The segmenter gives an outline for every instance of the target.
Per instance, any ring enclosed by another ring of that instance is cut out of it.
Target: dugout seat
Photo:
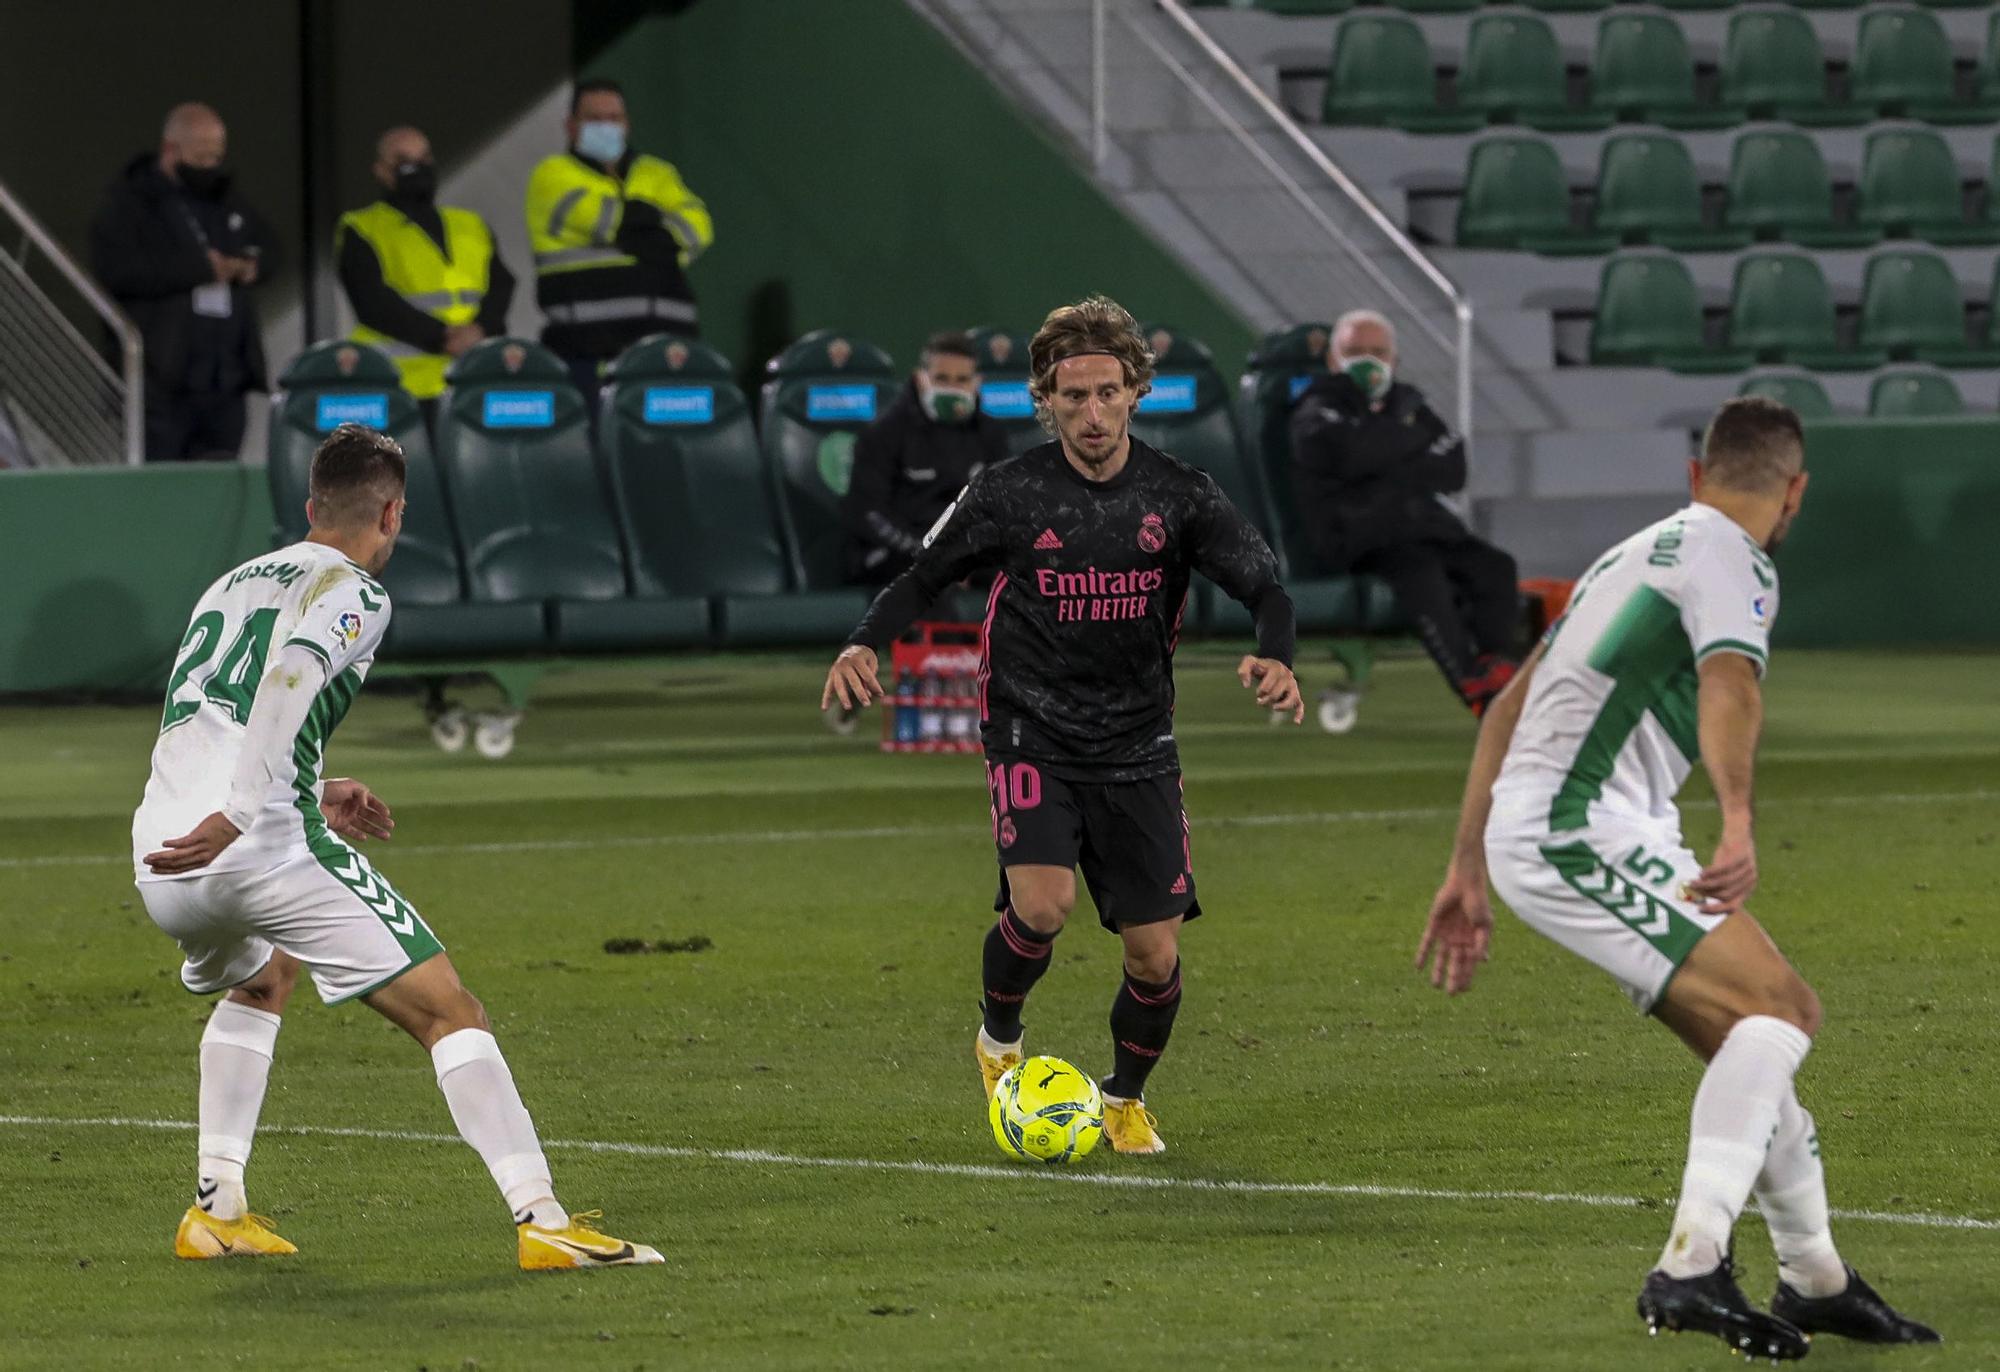
[[[468,604],[461,552],[429,434],[416,404],[401,388],[396,367],[384,353],[365,345],[339,339],[307,348],[286,369],[273,396],[267,474],[279,543],[297,542],[308,534],[305,508],[311,459],[320,442],[342,422],[360,423],[390,436],[402,447],[406,461],[406,506],[402,535],[381,579],[392,598],[393,611],[384,659],[507,650],[540,645],[543,638],[542,617],[536,608]]]
[[[1761,253],[1745,256],[1737,265],[1733,284],[1729,334],[1730,346],[1750,351],[1760,363],[1789,363],[1818,370],[1865,370],[1881,365],[1887,357],[1880,349],[1845,349],[1840,346],[1834,305],[1821,268],[1813,257],[1795,253]]]
[[[1412,132],[1468,131],[1484,122],[1480,113],[1439,109],[1435,64],[1423,31],[1408,17],[1390,16],[1354,16],[1343,21],[1336,32],[1321,114],[1324,123],[1354,125],[1391,125]]]
[[[1603,255],[1617,246],[1617,236],[1572,226],[1568,183],[1555,151],[1547,142],[1533,138],[1503,137],[1480,141],[1470,151],[1454,237],[1457,247],[1525,250],[1554,256]]]
[[[1850,81],[1851,100],[1888,116],[1904,116],[1945,124],[1986,123],[2000,116],[2000,107],[1981,102],[1963,103],[1956,99],[1954,61],[1948,38],[1936,17],[1922,10],[1886,5],[1871,5],[1861,19]]]
[[[1888,252],[1870,258],[1864,280],[1860,333],[1863,346],[1883,348],[1896,360],[1913,358],[1946,366],[2000,366],[2000,349],[1968,344],[1960,288],[1948,264],[1942,257],[1920,252]]]
[[[1352,8],[1359,0],[1255,0],[1254,8],[1275,14],[1303,16],[1320,16],[1341,14]]]
[[[1836,412],[1824,387],[1818,379],[1807,375],[1779,373],[1765,373],[1748,378],[1738,389],[1738,396],[1765,396],[1793,409],[1802,420],[1809,421],[1836,418]]]
[[[1593,105],[1619,120],[1655,122],[1670,128],[1688,130],[1730,127],[1743,121],[1744,110],[1725,106],[1702,106],[1696,101],[1693,59],[1680,24],[1667,15],[1621,13],[1608,16],[1600,22],[1591,76]]]
[[[1482,0],[1386,0],[1390,7],[1409,13],[1434,14],[1445,14],[1468,13],[1478,8]]]
[[[635,590],[640,596],[712,602],[723,646],[837,642],[848,633],[866,608],[866,595],[858,591],[798,592],[791,587],[789,562],[777,520],[769,475],[757,441],[748,401],[733,381],[731,365],[718,352],[691,340],[658,334],[635,344],[617,359],[607,375],[600,440],[617,502]]]
[[[981,378],[980,409],[1005,429],[1010,453],[1018,454],[1049,439],[1037,418],[1028,388],[1030,336],[989,325],[969,331],[978,354],[976,361]]]
[[[760,401],[762,446],[778,492],[779,526],[794,568],[794,584],[802,589],[828,590],[840,587],[846,576],[846,533],[840,520],[839,503],[850,485],[855,437],[893,400],[899,378],[886,351],[830,328],[806,334],[768,362]]]
[[[482,343],[453,362],[438,420],[439,457],[465,548],[471,598],[483,603],[540,605],[555,647],[572,650],[625,650],[696,645],[708,640],[709,620],[707,602],[691,597],[632,596],[612,496],[591,447],[585,397],[572,386],[567,368],[552,352],[526,340],[499,338]]]
[[[1555,36],[1547,22],[1533,15],[1483,14],[1471,22],[1464,63],[1458,78],[1459,107],[1480,112],[1490,123],[1520,122],[1546,132],[1604,129],[1613,122],[1610,113],[1592,108],[1578,108],[1569,103],[1566,67]]]
[[[1957,386],[1948,376],[1937,372],[1910,371],[1894,373],[1877,378],[1871,386],[1868,411],[1870,417],[1902,419],[1954,417],[1964,413],[1965,404]]]
[[[1711,348],[1705,343],[1702,306],[1688,268],[1675,258],[1658,255],[1633,255],[1613,258],[1602,271],[1588,354],[1593,365],[1661,366],[1691,374],[1745,371],[1755,359],[1748,351]]]
[[[1736,250],[1748,245],[1752,235],[1740,229],[1710,227],[1704,222],[1701,185],[1685,143],[1671,135],[1622,135],[1606,140],[1601,155],[1594,220],[1597,229],[1631,243],[1654,243],[1683,252]]]
[[[1919,237],[1943,245],[1989,245],[2000,241],[2000,224],[1967,220],[1960,173],[1953,154],[1941,136],[1931,130],[1889,129],[1868,134],[1859,187],[1857,220],[1893,237]]]
[[[1763,239],[1781,238],[1813,248],[1868,247],[1880,241],[1880,229],[1834,222],[1831,180],[1815,139],[1795,131],[1746,133],[1733,144],[1725,222]]]
[[[1864,107],[1834,103],[1829,97],[1824,52],[1816,30],[1805,16],[1788,10],[1766,9],[1737,13],[1730,18],[1719,73],[1721,103],[1742,108],[1749,119],[1778,119],[1806,125],[1849,126],[1865,123],[1872,113]]]

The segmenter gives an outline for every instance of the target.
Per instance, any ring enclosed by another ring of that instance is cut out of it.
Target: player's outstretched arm
[[[829,709],[836,700],[844,710],[854,710],[882,697],[885,693],[878,678],[878,658],[874,650],[859,644],[851,644],[842,650],[831,667],[823,691],[821,709]]]
[[[1721,836],[1711,862],[1691,886],[1706,913],[1721,914],[1741,912],[1756,886],[1758,878],[1754,838],[1753,789],[1754,759],[1762,721],[1761,689],[1755,664],[1747,655],[1721,650],[1703,659],[1699,665],[1698,730],[1702,762],[1715,791],[1722,818]]]
[[[1492,802],[1491,793],[1522,712],[1536,667],[1544,652],[1539,646],[1505,690],[1491,702],[1484,712],[1462,802],[1460,818],[1446,877],[1431,906],[1414,964],[1421,972],[1429,962],[1431,983],[1453,995],[1469,989],[1477,966],[1486,960],[1493,926],[1484,839]]]

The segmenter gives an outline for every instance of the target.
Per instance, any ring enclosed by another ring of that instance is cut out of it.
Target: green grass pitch
[[[1438,998],[1408,965],[1449,834],[1471,729],[1423,662],[1390,661],[1351,736],[1267,727],[1212,649],[1183,654],[1181,725],[1205,918],[1186,933],[1186,1004],[1150,1094],[1172,1152],[1148,1161],[1098,1153],[1064,1180],[1002,1160],[991,1141],[969,1051],[994,871],[977,760],[884,756],[817,723],[818,660],[774,658],[594,670],[551,678],[504,763],[435,752],[412,699],[370,689],[334,742],[331,771],[365,778],[398,808],[398,838],[372,856],[432,923],[491,1014],[572,1207],[602,1206],[610,1231],[659,1244],[665,1268],[531,1277],[515,1272],[509,1220],[475,1155],[456,1141],[424,1056],[362,1006],[325,1010],[303,989],[282,1033],[249,1195],[303,1251],[292,1260],[176,1263],[169,1239],[191,1190],[196,1041],[209,1004],[177,989],[174,950],[136,904],[125,855],[156,708],[0,709],[0,1122],[0,1364],[8,1367],[847,1368],[1055,1366],[1675,1370],[1724,1364],[1713,1339],[1646,1339],[1632,1304],[1669,1219],[1698,1065],[1596,973],[1500,913],[1494,959],[1468,998]],[[1836,1221],[1841,1248],[1892,1300],[1944,1330],[1943,1349],[1888,1356],[1822,1339],[1811,1360],[1822,1368],[2000,1368],[2000,1176],[1993,1064],[2000,951],[2000,681],[1989,658],[1798,654],[1776,660],[1760,781],[1763,886],[1753,906],[1825,999],[1828,1022],[1800,1082],[1819,1121],[1835,1207],[1890,1216]],[[1028,1011],[1029,1045],[1103,1072],[1118,952],[1080,909]],[[1738,1231],[1746,1291],[1767,1299],[1775,1272],[1760,1220]],[[607,956],[607,938],[713,939],[701,953]],[[1704,852],[1715,826],[1693,783],[1688,837]]]

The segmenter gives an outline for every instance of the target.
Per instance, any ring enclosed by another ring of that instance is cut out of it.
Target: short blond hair
[[[1125,384],[1143,395],[1149,390],[1156,359],[1132,314],[1107,296],[1095,295],[1051,310],[1031,340],[1029,354],[1029,390],[1042,426],[1053,434],[1055,430],[1050,405],[1055,387],[1056,366],[1073,357],[1102,354],[1116,358],[1121,365]]]

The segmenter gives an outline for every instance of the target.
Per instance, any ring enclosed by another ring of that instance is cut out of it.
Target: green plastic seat
[[[1864,107],[1833,103],[1829,98],[1823,47],[1811,22],[1802,15],[1787,10],[1763,9],[1734,14],[1730,20],[1719,72],[1720,102],[1742,108],[1749,118],[1786,120],[1805,125],[1850,126],[1866,122],[1873,112]]]
[[[1954,9],[1981,9],[1989,7],[1991,0],[1916,0],[1917,4],[1927,9],[1949,10]]]
[[[1781,373],[1763,373],[1747,379],[1736,393],[1740,396],[1763,396],[1788,406],[1804,421],[1831,419],[1838,416],[1822,383],[1813,376]]]
[[[847,534],[838,510],[851,478],[856,436],[890,404],[902,379],[886,351],[835,329],[821,329],[805,335],[768,362],[761,397],[761,437],[767,465],[779,495],[778,520],[794,569],[794,585],[805,590],[833,590],[845,583]]]
[[[1469,154],[1463,195],[1459,207],[1455,240],[1457,247],[1526,250],[1552,255],[1601,255],[1616,247],[1617,235],[1572,227],[1569,186],[1553,147],[1535,138],[1501,137],[1476,143]]]
[[[1684,12],[1705,12],[1733,8],[1739,0],[1660,0],[1661,7],[1669,11]]]
[[[1749,350],[1760,363],[1790,363],[1819,370],[1865,370],[1881,365],[1887,356],[1879,350],[1843,349],[1840,344],[1834,305],[1822,271],[1815,259],[1799,253],[1763,253],[1746,256],[1738,263],[1733,282],[1729,335],[1731,346]]]
[[[2000,242],[2000,226],[1989,222],[1966,222],[1959,168],[1943,138],[1929,130],[1893,129],[1874,132],[1868,136],[1859,187],[1857,220],[1897,237],[1920,237],[1946,245],[1982,245]]]
[[[1850,97],[1855,103],[1875,108],[1885,115],[1911,117],[1938,123],[1986,123],[2000,117],[2000,107],[1985,103],[1961,104],[1956,100],[1954,62],[1949,41],[1936,16],[1919,9],[1872,5],[1861,19],[1850,83]]]
[[[1604,11],[1612,7],[1612,0],[1519,0],[1528,9],[1546,13],[1591,13]]]
[[[1903,419],[1956,417],[1964,412],[1965,404],[1957,385],[1943,373],[1911,371],[1894,373],[1876,378],[1870,389],[1868,412],[1870,417]]]
[[[1984,52],[1979,74],[1978,96],[1981,103],[2000,104],[2000,10],[1996,10],[1989,21]]]
[[[552,640],[559,648],[586,651],[684,646],[707,641],[709,609],[701,598],[633,597],[613,497],[592,450],[584,396],[573,387],[567,367],[551,352],[526,340],[499,338],[482,343],[453,362],[438,419],[438,454],[464,547],[471,600],[494,604],[538,604],[545,608]]]
[[[1470,12],[1478,8],[1482,0],[1385,0],[1389,7],[1410,13],[1433,14],[1449,14]]]
[[[1676,258],[1660,255],[1618,256],[1606,264],[1601,278],[1590,342],[1590,361],[1595,365],[1662,366],[1689,374],[1744,371],[1754,360],[1748,351],[1710,348],[1705,342],[1701,304],[1688,268]]]
[[[1810,136],[1794,131],[1745,133],[1733,145],[1725,222],[1763,239],[1784,239],[1814,248],[1867,247],[1881,240],[1881,230],[1870,226],[1837,224],[1834,220],[1831,180],[1817,143]]]
[[[981,379],[980,407],[1004,429],[1010,452],[1017,454],[1048,440],[1049,436],[1037,419],[1028,385],[1030,335],[990,326],[973,329],[970,335],[978,352],[977,363]]]
[[[1322,119],[1329,124],[1390,125],[1416,132],[1467,131],[1484,122],[1479,114],[1438,109],[1435,62],[1421,27],[1402,16],[1354,16],[1343,21],[1336,32],[1329,75],[1322,106]]]
[[[1341,14],[1352,8],[1357,0],[1255,0],[1254,8],[1275,14],[1303,16],[1317,16]]]
[[[1744,229],[1709,227],[1704,223],[1700,182],[1685,144],[1671,135],[1623,135],[1606,140],[1601,153],[1594,227],[1627,243],[1655,243],[1681,251],[1735,250],[1748,245],[1753,236]]]
[[[1613,117],[1601,109],[1573,107],[1569,102],[1565,65],[1555,35],[1545,21],[1531,14],[1483,14],[1471,22],[1464,64],[1458,76],[1458,106],[1481,113],[1491,123],[1519,122],[1544,131],[1594,130],[1609,127]]]
[[[373,347],[337,340],[306,349],[285,369],[273,398],[267,477],[276,518],[275,539],[282,544],[299,541],[309,532],[305,513],[311,458],[326,434],[343,422],[359,422],[395,438],[406,458],[406,505],[402,535],[381,577],[394,605],[385,659],[536,648],[546,640],[541,607],[467,604],[462,555],[429,433],[415,402],[402,390],[394,362]]]
[[[1921,252],[1887,252],[1870,258],[1864,281],[1860,329],[1862,346],[1882,348],[1898,360],[1913,358],[1949,366],[2000,366],[2000,349],[1968,344],[1961,290],[1947,262],[1941,257]]]
[[[1668,15],[1620,13],[1606,16],[1599,25],[1591,76],[1593,105],[1620,120],[1657,122],[1681,130],[1731,127],[1742,122],[1745,113],[1739,108],[1705,107],[1697,104],[1692,56],[1680,25]]]
[[[1836,11],[1856,9],[1869,2],[1869,0],[1788,0],[1792,6],[1799,9]]]

